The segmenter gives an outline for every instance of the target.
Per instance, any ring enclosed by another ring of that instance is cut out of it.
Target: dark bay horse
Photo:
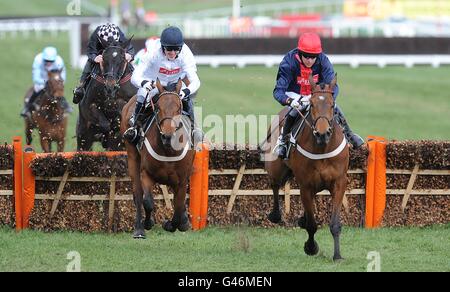
[[[173,232],[177,230],[184,231],[190,228],[185,202],[188,181],[192,170],[195,151],[190,147],[189,138],[189,129],[182,121],[182,104],[179,94],[182,84],[181,80],[179,80],[174,91],[165,91],[158,79],[156,85],[160,95],[156,98],[154,121],[145,135],[144,146],[139,152],[135,146],[125,141],[128,158],[128,171],[133,183],[133,191],[136,215],[134,238],[145,238],[144,228],[148,230],[155,224],[152,215],[154,204],[152,190],[156,183],[163,184],[171,187],[174,192],[174,213],[172,219],[163,223],[163,228],[167,231]],[[123,134],[128,126],[128,121],[134,110],[137,97],[133,97],[124,107],[122,113],[121,133]],[[145,220],[142,224],[142,205],[145,211]]]
[[[124,149],[124,145],[120,133],[120,117],[122,109],[132,96],[136,94],[137,89],[130,81],[133,68],[131,64],[126,61],[125,54],[131,39],[121,44],[113,43],[109,46],[100,38],[106,48],[102,53],[103,59],[103,63],[93,71],[85,96],[79,105],[79,114],[76,131],[78,151],[86,151],[91,150],[92,144],[96,141],[100,141],[104,149],[115,151]]]
[[[29,146],[32,142],[32,135],[33,129],[37,128],[40,135],[41,146],[44,152],[51,152],[52,142],[57,142],[57,152],[64,152],[65,138],[68,118],[65,114],[64,109],[62,104],[64,95],[64,81],[61,75],[61,70],[55,70],[48,72],[48,81],[47,81],[44,89],[36,101],[36,109],[32,111],[31,118],[25,118],[25,125],[26,141]],[[32,88],[28,91],[27,95],[32,93]]]
[[[319,248],[317,243],[314,239],[314,235],[317,229],[317,225],[314,216],[314,199],[316,194],[323,190],[329,190],[332,197],[332,210],[330,228],[334,241],[334,260],[342,259],[340,253],[339,237],[341,231],[340,212],[347,182],[346,177],[349,160],[349,150],[342,129],[335,120],[334,113],[335,102],[332,95],[336,80],[336,76],[330,84],[315,84],[311,77],[309,81],[312,88],[309,114],[307,115],[304,129],[300,132],[291,149],[288,161],[284,161],[280,159],[266,159],[265,166],[268,173],[273,193],[274,202],[273,209],[269,215],[269,220],[274,223],[278,223],[282,220],[279,202],[279,190],[293,175],[300,186],[301,198],[304,209],[304,214],[298,221],[299,226],[307,230],[309,236],[304,246],[305,254],[314,255],[318,253]],[[281,121],[286,109],[279,116]],[[280,127],[283,125],[274,125]]]

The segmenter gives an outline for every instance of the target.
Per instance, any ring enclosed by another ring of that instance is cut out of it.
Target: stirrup
[[[134,127],[130,127],[124,132],[123,136],[128,142],[133,143],[135,140],[138,134],[138,132],[136,128]]]

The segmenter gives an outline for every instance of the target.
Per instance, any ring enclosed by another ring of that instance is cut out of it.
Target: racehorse
[[[153,120],[145,135],[144,146],[140,151],[126,140],[125,145],[128,156],[128,171],[133,183],[133,193],[136,215],[134,238],[145,238],[144,228],[150,230],[154,224],[152,213],[154,206],[152,190],[156,183],[163,184],[171,187],[174,192],[174,213],[172,219],[164,222],[162,227],[167,231],[186,231],[190,226],[186,210],[185,201],[188,180],[192,171],[194,155],[195,151],[190,148],[189,135],[189,130],[182,118],[182,104],[179,94],[182,84],[181,79],[177,82],[175,91],[168,91],[163,88],[158,78],[155,85],[159,92],[155,99]],[[133,112],[137,97],[133,97],[124,107],[122,113],[121,133],[123,134],[127,128],[129,119]],[[142,205],[145,211],[145,220],[142,224]]]
[[[268,173],[273,194],[273,208],[268,217],[271,222],[278,223],[282,220],[279,202],[279,190],[293,175],[300,186],[301,199],[304,209],[304,215],[298,219],[298,226],[307,230],[309,236],[304,246],[305,254],[314,255],[318,253],[319,247],[314,238],[317,227],[314,216],[314,200],[316,193],[328,189],[332,197],[332,211],[330,225],[330,230],[334,240],[334,253],[333,260],[342,259],[340,252],[339,236],[341,231],[340,212],[347,182],[346,176],[349,162],[349,149],[341,127],[337,123],[334,116],[335,102],[333,98],[333,90],[336,84],[336,76],[330,84],[315,84],[311,75],[309,79],[312,90],[309,108],[304,127],[296,138],[291,137],[292,148],[290,148],[288,161],[284,161],[279,158],[265,161],[265,167]],[[286,111],[286,109],[279,114],[280,119]],[[280,127],[282,125],[274,125]]]
[[[103,62],[93,70],[86,92],[85,96],[79,104],[79,114],[76,131],[77,139],[77,151],[86,151],[91,150],[92,144],[96,141],[100,141],[105,149],[110,150],[123,150],[123,145],[122,138],[120,134],[120,116],[122,109],[132,96],[136,94],[137,89],[130,81],[133,68],[131,64],[127,62],[125,56],[126,50],[132,38],[121,44],[112,41],[110,47],[102,38],[100,40],[106,49],[102,52]],[[100,70],[100,74],[96,73]]]
[[[51,145],[53,141],[57,143],[57,152],[64,152],[65,138],[68,119],[64,112],[64,109],[62,104],[64,96],[64,81],[61,76],[61,70],[53,70],[48,73],[48,80],[43,91],[37,99],[36,102],[36,109],[33,110],[30,118],[25,118],[25,127],[26,141],[29,146],[32,142],[32,135],[33,129],[37,128],[40,135],[41,146],[44,152],[51,152]],[[31,88],[27,93],[26,98],[31,94],[33,89]]]

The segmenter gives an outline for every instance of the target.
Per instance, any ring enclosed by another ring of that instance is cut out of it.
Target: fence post
[[[23,161],[22,152],[22,138],[19,136],[15,136],[13,139],[14,163],[13,171],[14,185],[14,198],[15,214],[15,218],[16,230],[20,230],[23,228],[22,221],[22,190],[23,192],[22,185],[22,165]]]
[[[382,137],[377,137],[376,150],[376,169],[374,191],[374,195],[373,218],[373,227],[380,227],[384,213],[385,208],[386,204],[386,139]]]
[[[25,149],[23,153],[23,180],[22,209],[22,222],[23,228],[29,228],[29,220],[31,212],[34,206],[35,192],[35,177],[30,166],[31,163],[35,157],[35,153],[32,147],[28,145]]]
[[[200,217],[200,224],[199,229],[201,229],[205,228],[207,224],[208,204],[209,181],[209,147],[206,143],[202,143],[202,153],[203,151],[202,160],[202,189],[201,194]]]
[[[200,229],[200,217],[201,207],[202,185],[202,159],[204,151],[195,151],[195,153],[193,165],[193,169],[190,181],[190,191],[189,210],[191,221],[192,229],[196,230]]]
[[[386,138],[374,136],[369,136],[367,144],[368,144],[369,153],[367,169],[366,190],[366,203],[365,226],[367,228],[371,228],[380,226],[384,212],[386,200]]]

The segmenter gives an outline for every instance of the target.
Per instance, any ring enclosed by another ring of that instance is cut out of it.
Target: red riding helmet
[[[312,54],[320,54],[322,51],[321,41],[319,36],[315,33],[304,33],[299,37],[298,44],[298,50],[305,53]]]

